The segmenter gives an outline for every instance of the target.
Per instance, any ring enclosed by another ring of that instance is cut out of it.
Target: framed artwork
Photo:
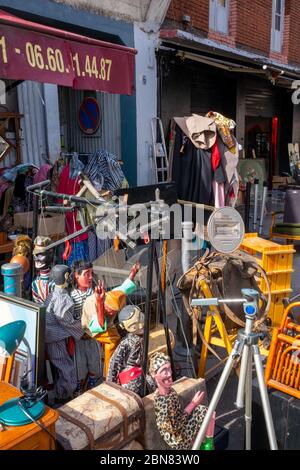
[[[45,323],[45,308],[35,303],[12,296],[8,296],[0,292],[0,327],[8,323],[19,320],[25,321],[26,325],[25,338],[30,346],[31,354],[31,371],[29,374],[30,381],[34,382],[37,386],[41,384],[43,380],[44,368],[44,345]],[[20,383],[20,379],[30,358],[28,349],[22,340],[15,354],[11,376],[11,383],[19,388]]]
[[[249,182],[254,183],[255,178],[259,180],[259,184],[262,188],[264,181],[268,180],[267,179],[267,175],[266,160],[264,159],[240,159],[238,165],[238,171],[243,183]]]
[[[296,179],[299,174],[300,170],[300,160],[299,145],[297,142],[296,144],[290,143],[289,145],[288,143],[288,148],[290,167],[290,171],[292,176]]]

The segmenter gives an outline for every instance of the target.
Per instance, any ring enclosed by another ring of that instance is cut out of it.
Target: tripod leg
[[[278,450],[277,442],[274,427],[271,411],[267,389],[264,379],[263,369],[258,345],[254,345],[252,346],[254,354],[253,353],[259,387],[260,394],[262,403],[267,431],[271,450]]]
[[[209,424],[213,414],[217,406],[224,388],[228,379],[234,364],[236,360],[240,355],[240,344],[239,340],[237,340],[231,353],[226,363],[225,367],[221,376],[214,394],[211,400],[206,414],[192,448],[194,450],[199,450],[202,442],[205,436],[207,428]]]
[[[245,417],[246,443],[245,441],[246,446],[246,450],[251,450],[251,435],[252,413],[252,350],[249,348],[249,352],[247,368],[247,374],[245,388]]]
[[[244,347],[242,355],[241,365],[239,378],[237,395],[236,404],[237,409],[241,409],[244,408],[244,403],[245,387],[246,377],[248,372],[249,350],[249,346],[245,345],[244,346]]]

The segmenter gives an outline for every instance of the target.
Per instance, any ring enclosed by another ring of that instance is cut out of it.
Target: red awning
[[[20,80],[30,80],[68,86],[78,89],[97,90],[113,93],[132,95],[134,83],[134,65],[136,50],[131,48],[91,38],[24,20],[8,13],[0,10],[0,78],[4,78]]]

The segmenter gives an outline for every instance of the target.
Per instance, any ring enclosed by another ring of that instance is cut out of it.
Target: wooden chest
[[[64,449],[83,450],[83,449],[102,450],[120,449],[125,446],[143,433],[145,425],[144,418],[144,411],[142,399],[137,395],[111,382],[106,382],[90,390],[59,408],[60,417],[56,423],[56,436],[59,443]]]

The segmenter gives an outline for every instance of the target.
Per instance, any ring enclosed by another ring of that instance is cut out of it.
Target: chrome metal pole
[[[246,450],[251,450],[251,436],[252,414],[252,350],[253,349],[249,348],[248,362],[247,366],[247,372],[245,388],[245,442]]]
[[[253,345],[253,354],[256,371],[257,375],[260,394],[262,403],[267,431],[271,450],[278,450],[278,447],[275,433],[274,426],[267,389],[264,379],[264,375],[263,370],[260,353],[258,345]]]
[[[240,351],[241,347],[239,340],[237,340],[231,353],[226,363],[225,367],[221,376],[214,394],[212,398],[206,414],[192,448],[194,450],[199,450],[202,442],[205,437],[206,431],[211,419],[214,412],[215,411],[227,381],[229,377],[234,364],[236,360],[240,355]]]

